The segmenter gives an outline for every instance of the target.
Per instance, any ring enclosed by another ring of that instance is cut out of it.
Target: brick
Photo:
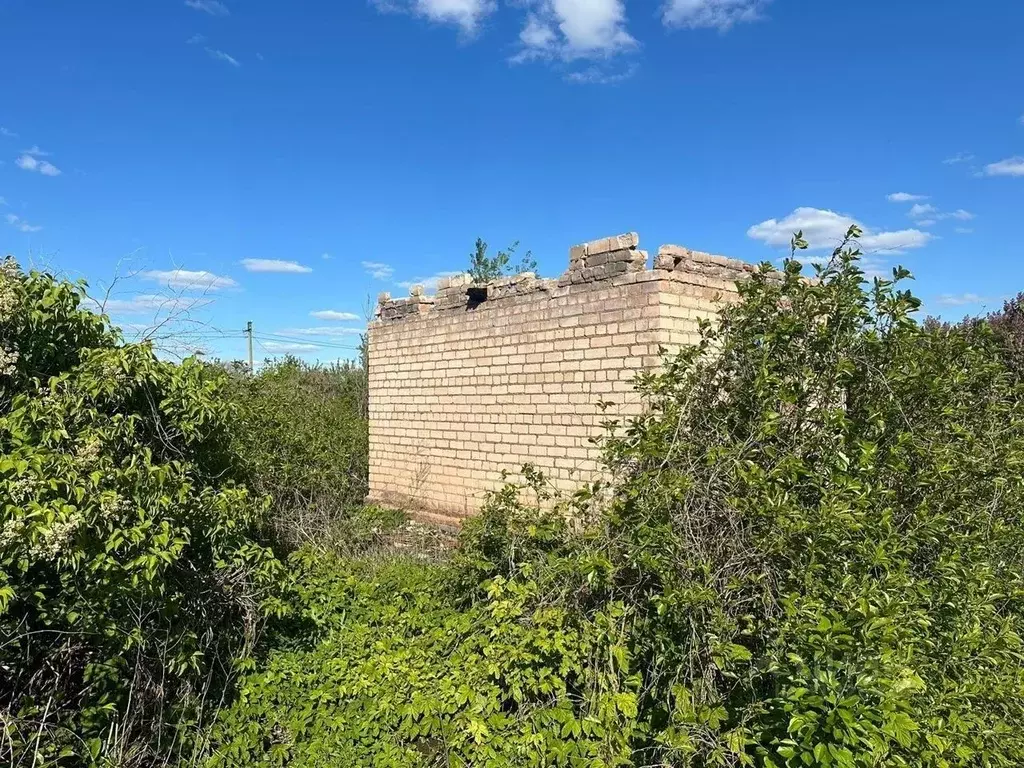
[[[720,303],[736,301],[735,281],[750,272],[747,264],[675,247],[660,249],[653,272],[643,271],[646,257],[634,233],[589,242],[570,249],[570,267],[560,284],[525,274],[501,279],[486,286],[487,299],[472,306],[467,301],[468,275],[460,274],[441,280],[435,298],[413,289],[410,298],[394,300],[385,293],[378,298],[378,315],[369,328],[370,497],[400,497],[461,515],[475,511],[485,491],[499,487],[499,473],[531,460],[569,492],[599,468],[596,448],[588,442],[604,417],[595,404],[602,398],[616,402],[608,413],[620,417],[638,413],[641,404],[632,383],[639,368],[655,369],[662,363],[656,352],[659,344],[672,349],[698,341],[696,318],[714,318]]]

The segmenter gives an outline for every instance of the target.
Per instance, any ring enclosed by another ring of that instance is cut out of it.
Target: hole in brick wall
[[[487,290],[486,286],[472,286],[467,289],[467,309],[473,309],[481,303],[485,302],[487,299]]]

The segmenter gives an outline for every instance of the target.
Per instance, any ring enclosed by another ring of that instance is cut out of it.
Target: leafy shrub
[[[157,360],[148,346],[125,346],[104,319],[82,309],[82,288],[40,273],[23,274],[10,259],[0,272],[0,346],[5,361],[0,377],[0,713],[3,719],[0,753],[11,765],[78,764],[107,760],[122,765],[151,764],[189,750],[198,726],[217,705],[235,660],[245,655],[264,616],[285,609],[276,595],[282,570],[279,562],[254,537],[266,505],[226,478],[232,470],[226,378],[191,359],[178,366]]]
[[[304,543],[346,545],[355,534],[352,521],[367,492],[368,430],[364,408],[366,383],[364,369],[350,364],[309,365],[290,357],[280,362],[267,364],[255,377],[239,371],[232,378],[230,397],[237,407],[233,445],[237,460],[235,469],[253,491],[272,497],[272,520],[277,539],[290,549]]]
[[[1019,386],[1005,366],[1001,345],[985,322],[955,328],[921,327],[911,317],[919,302],[898,286],[903,270],[865,290],[855,248],[843,247],[812,283],[799,278],[799,264],[790,261],[781,276],[763,270],[741,289],[744,302],[724,312],[718,328],[705,327],[702,341],[641,382],[650,410],[606,444],[609,463],[620,483],[608,517],[610,555],[634,618],[631,648],[644,681],[640,715],[649,725],[642,746],[673,765],[1004,766],[1024,764],[1024,520],[1024,407]]]
[[[545,587],[530,578],[527,566],[513,582],[497,576],[489,582],[484,599],[464,608],[450,600],[449,568],[396,560],[380,566],[304,552],[292,559],[300,583],[296,611],[307,623],[292,636],[312,642],[312,647],[295,648],[296,640],[283,639],[262,670],[241,681],[237,702],[221,716],[214,731],[212,766],[520,766],[619,765],[628,763],[631,719],[636,715],[636,686],[620,680],[615,665],[627,652],[612,641],[619,633],[620,609],[611,604],[592,621],[580,622],[562,605],[545,603]],[[608,671],[591,686],[584,675],[600,664]]]
[[[480,238],[476,239],[474,251],[470,256],[470,263],[468,271],[472,280],[476,283],[485,283],[508,274],[514,274],[526,272],[535,272],[537,268],[537,262],[533,257],[531,251],[527,251],[518,264],[510,265],[511,258],[515,255],[519,245],[518,241],[514,242],[504,251],[499,251],[492,257],[487,255],[488,244]]]

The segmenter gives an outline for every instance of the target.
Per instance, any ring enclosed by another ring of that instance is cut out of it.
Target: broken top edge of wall
[[[641,281],[654,279],[691,280],[704,286],[708,281],[731,283],[744,279],[757,270],[757,266],[737,259],[710,254],[671,244],[661,246],[653,261],[653,269],[648,269],[648,253],[639,249],[639,235],[633,231],[572,246],[569,252],[569,268],[558,278],[539,278],[531,272],[501,277],[484,283],[474,283],[469,273],[459,273],[445,277],[438,281],[436,294],[426,296],[422,285],[413,285],[408,298],[393,298],[386,291],[378,296],[376,322],[390,323],[430,314],[473,310],[480,306],[518,297],[541,294],[552,296],[583,289],[589,285]]]

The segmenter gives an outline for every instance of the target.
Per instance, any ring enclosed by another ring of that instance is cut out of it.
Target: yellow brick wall
[[[569,492],[599,471],[599,455],[589,439],[601,433],[600,422],[610,417],[628,418],[642,407],[631,383],[637,371],[659,365],[659,346],[671,348],[696,341],[697,318],[713,318],[719,301],[731,299],[735,290],[733,280],[691,274],[677,268],[635,271],[583,284],[547,285],[545,289],[443,310],[424,303],[402,319],[374,321],[369,330],[370,499],[459,518],[477,511],[485,493],[501,487],[503,470],[516,474],[523,463],[532,463],[544,472],[556,488]],[[598,405],[601,400],[615,403],[603,413]]]

